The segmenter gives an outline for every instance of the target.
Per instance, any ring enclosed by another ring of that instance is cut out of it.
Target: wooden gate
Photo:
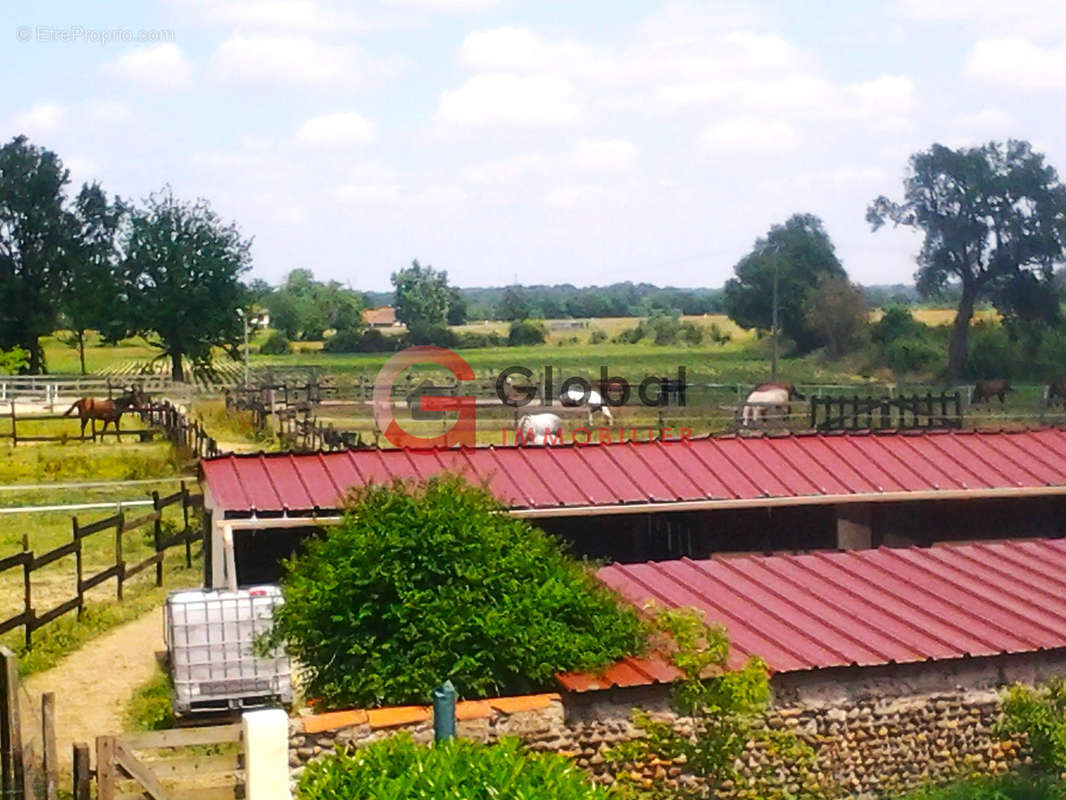
[[[244,797],[244,771],[241,723],[227,725],[169,730],[117,736],[101,736],[96,739],[97,765],[97,800],[232,800]]]
[[[885,430],[945,428],[959,428],[964,420],[960,393],[948,393],[890,397],[810,397],[810,428],[820,431]]]

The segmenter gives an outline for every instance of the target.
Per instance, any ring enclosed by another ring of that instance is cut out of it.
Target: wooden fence
[[[158,800],[232,800],[243,797],[245,786],[241,723],[198,728],[176,729],[118,736],[101,736],[96,738],[97,770],[97,800],[123,800],[148,797]],[[207,745],[220,752],[208,755],[201,751]],[[75,774],[75,787],[79,776]]]
[[[55,375],[17,375],[13,376],[0,376],[0,403],[14,400],[43,402],[52,406],[62,397],[101,396],[106,395],[109,399],[132,384],[149,394],[160,394],[171,396],[176,393],[187,393],[187,387],[174,382],[168,377],[153,375],[133,375],[118,377]]]
[[[212,457],[220,454],[220,450],[216,440],[208,434],[199,420],[190,420],[184,411],[169,401],[153,403],[139,411],[142,420],[163,430],[165,434],[175,447],[182,447],[199,457]]]
[[[810,427],[819,431],[938,428],[960,428],[963,422],[963,410],[961,393],[947,393],[889,397],[810,397]]]
[[[18,429],[19,423],[33,423],[65,420],[69,423],[78,424],[78,415],[69,416],[62,414],[18,414],[15,401],[11,401],[9,412],[2,417],[10,424],[10,432],[0,432],[0,439],[10,439],[13,444],[36,442],[65,442],[96,441],[105,437],[115,437],[121,440],[121,435],[133,436],[142,441],[150,440],[159,430],[148,428],[129,428],[117,430],[113,426],[106,431],[97,429],[97,420],[92,419],[84,434],[65,433],[48,435],[36,434],[19,434]]]
[[[70,612],[82,613],[85,605],[85,592],[114,578],[116,598],[122,601],[124,581],[155,565],[155,584],[161,587],[163,579],[163,561],[165,550],[184,544],[186,567],[192,567],[191,543],[203,537],[202,530],[190,524],[190,517],[203,508],[203,495],[191,495],[183,482],[179,491],[165,497],[153,492],[153,511],[130,519],[124,512],[84,525],[74,518],[71,542],[39,554],[30,549],[28,536],[23,538],[23,551],[0,559],[0,573],[16,569],[22,569],[23,593],[23,611],[0,622],[0,634],[23,627],[26,649],[32,648],[33,633],[50,622]],[[32,586],[34,573],[60,559],[72,556],[75,560],[73,596],[42,613],[34,606]],[[109,532],[114,538],[114,563],[93,575],[85,575],[83,559],[84,542],[90,537]],[[133,564],[128,564],[123,553],[125,535],[150,525],[153,527],[153,554]],[[182,530],[170,535],[163,535],[162,513],[166,508],[180,504],[184,523]]]

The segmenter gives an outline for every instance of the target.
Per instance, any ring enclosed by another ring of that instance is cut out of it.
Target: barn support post
[[[836,545],[838,549],[844,550],[867,549],[871,548],[873,543],[871,517],[872,508],[870,504],[860,503],[849,503],[836,505]]]

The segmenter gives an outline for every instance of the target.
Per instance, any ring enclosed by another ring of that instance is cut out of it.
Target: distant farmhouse
[[[385,328],[399,326],[400,324],[396,316],[395,310],[391,305],[372,309],[365,309],[363,312],[363,322],[373,328]]]

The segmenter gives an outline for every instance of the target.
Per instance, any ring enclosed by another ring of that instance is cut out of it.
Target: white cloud
[[[1063,13],[1061,0],[1014,0],[1008,3],[997,0],[896,0],[894,10],[898,17],[913,21],[960,23],[968,25],[987,34],[1000,35],[1026,34],[1036,37],[1052,37],[1066,31],[1066,17]]]
[[[262,82],[271,84],[304,85],[329,84],[361,85],[378,80],[394,73],[399,66],[393,61],[373,61],[364,56],[355,46],[331,44],[307,36],[251,34],[238,32],[231,35],[219,45],[215,53],[215,61],[218,75],[224,80],[236,82]]]
[[[476,10],[493,7],[499,4],[499,0],[389,0],[391,5],[413,7],[434,11],[455,11]]]
[[[745,116],[729,118],[712,124],[705,129],[702,138],[703,144],[709,149],[717,152],[744,153],[752,154],[781,152],[795,148],[799,142],[799,135],[795,128],[788,123],[770,118]]]
[[[576,168],[585,170],[606,171],[624,170],[630,168],[636,161],[638,154],[638,148],[631,142],[624,139],[592,140],[584,139],[578,141],[571,156],[571,161]]]
[[[50,102],[36,103],[27,111],[15,116],[12,122],[16,134],[22,134],[31,138],[53,134],[59,130],[64,116],[64,111],[59,105]]]
[[[473,75],[461,88],[443,92],[437,112],[442,120],[459,125],[506,124],[536,124],[555,125],[568,124],[577,121],[581,114],[581,105],[575,88],[569,80],[551,75],[519,75],[503,73]]]
[[[1066,87],[1066,42],[1046,47],[1023,38],[983,39],[975,43],[966,60],[965,75],[1009,87],[1023,89],[1045,89]]]
[[[373,125],[364,117],[356,112],[343,112],[317,116],[309,120],[302,126],[297,135],[298,141],[303,144],[316,147],[336,148],[369,143],[374,139]]]
[[[309,0],[231,0],[221,3],[214,0],[185,0],[185,4],[195,6],[206,22],[215,24],[240,27],[244,29],[270,29],[289,32],[304,31],[352,32],[366,30],[368,23],[348,10]]]
[[[162,43],[135,48],[106,65],[105,69],[112,74],[119,76],[127,80],[157,89],[176,89],[186,87],[189,83],[192,69],[181,50],[175,43]]]
[[[1001,133],[1009,131],[1017,125],[1017,121],[1013,115],[1006,111],[998,108],[986,108],[959,118],[960,125],[968,130],[980,132],[992,132]]]
[[[101,99],[92,101],[86,104],[86,112],[95,123],[104,125],[125,123],[132,119],[133,113],[129,106],[119,101]]]

